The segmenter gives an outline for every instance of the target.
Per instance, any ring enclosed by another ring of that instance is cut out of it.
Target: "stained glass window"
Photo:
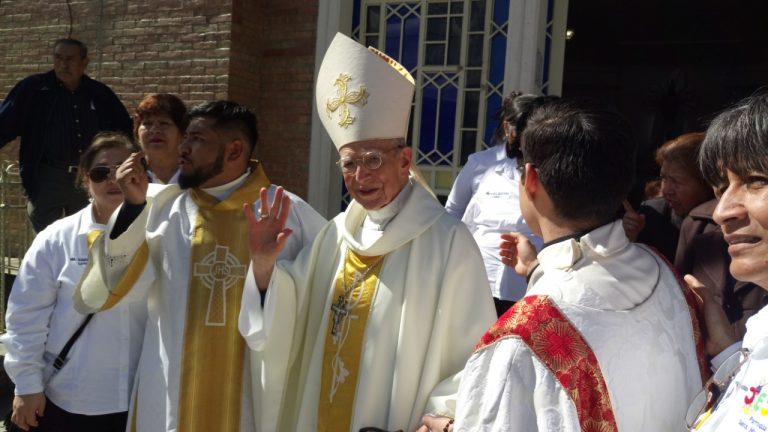
[[[471,153],[492,146],[491,137],[497,125],[496,115],[500,109],[503,93],[507,30],[509,18],[509,1],[504,0],[385,1],[378,0],[354,0],[352,36],[364,44],[374,46],[401,62],[411,73],[417,82],[408,141],[414,150],[414,160],[439,197],[444,198],[449,192],[456,175]]]

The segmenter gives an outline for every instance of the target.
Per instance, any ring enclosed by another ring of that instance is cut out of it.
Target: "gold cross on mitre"
[[[364,86],[360,86],[357,91],[348,91],[348,87],[347,83],[352,79],[350,75],[342,73],[335,79],[334,86],[338,86],[337,97],[327,100],[326,105],[326,112],[331,119],[331,114],[340,109],[340,120],[338,125],[345,128],[354,123],[355,117],[350,114],[349,108],[349,104],[359,104],[364,106],[367,102],[369,94]]]
[[[236,256],[229,252],[229,247],[217,245],[214,251],[205,256],[200,263],[194,264],[194,277],[200,277],[203,284],[210,290],[209,301],[206,316],[206,326],[224,326],[226,322],[226,300],[225,291],[231,287],[236,280],[245,278],[247,269],[246,265],[241,265]]]

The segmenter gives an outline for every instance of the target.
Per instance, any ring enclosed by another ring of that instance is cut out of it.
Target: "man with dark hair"
[[[681,430],[686,406],[702,382],[697,352],[698,325],[684,291],[666,262],[651,250],[628,241],[616,213],[629,190],[634,170],[635,146],[617,113],[556,99],[533,111],[521,138],[523,175],[520,185],[521,210],[528,225],[546,242],[537,256],[524,236],[514,236],[506,254],[529,279],[527,295],[507,312],[482,337],[465,368],[456,405],[455,430],[558,431],[660,431]],[[428,425],[444,426],[444,419],[424,418]]]
[[[75,294],[76,309],[84,313],[108,309],[120,301],[148,301],[149,314],[129,418],[135,431],[203,430],[208,431],[254,431],[256,427],[259,399],[252,396],[254,389],[261,388],[261,354],[248,350],[238,330],[238,320],[244,283],[250,259],[247,239],[248,227],[243,206],[259,209],[260,198],[272,197],[280,201],[285,196],[291,207],[282,219],[293,231],[280,258],[292,258],[313,238],[326,221],[300,198],[270,184],[259,163],[249,160],[257,140],[255,116],[245,107],[232,102],[218,101],[191,108],[185,137],[179,148],[179,185],[148,185],[141,153],[135,153],[117,169],[117,181],[126,198],[123,206],[92,249],[89,266]]]
[[[132,122],[124,106],[109,87],[85,75],[85,70],[89,62],[87,45],[77,39],[59,39],[53,44],[54,69],[46,73],[32,75],[18,82],[0,105],[0,147],[21,136],[19,157],[21,178],[28,200],[27,212],[34,228],[38,232],[57,219],[76,212],[88,203],[87,195],[75,185],[76,169],[80,155],[90,144],[94,136],[100,131],[118,131],[132,137]]]
[[[740,101],[717,116],[710,124],[698,156],[699,166],[706,180],[716,190],[718,202],[712,214],[713,219],[720,227],[731,259],[729,269],[732,276],[741,281],[755,284],[764,290],[768,290],[768,222],[768,121],[768,92],[762,90]],[[747,321],[743,342],[735,332],[712,287],[705,287],[692,275],[685,275],[685,281],[701,295],[703,302],[703,314],[707,332],[707,349],[712,356],[713,382],[708,382],[687,410],[686,422],[691,431],[709,432],[751,430],[760,431],[768,429],[765,406],[768,399],[768,361],[766,357],[768,350],[768,309],[763,307]]]

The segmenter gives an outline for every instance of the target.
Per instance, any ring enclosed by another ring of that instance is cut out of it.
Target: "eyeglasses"
[[[690,405],[686,414],[686,422],[688,429],[696,429],[707,416],[701,417],[707,413],[713,411],[719,402],[725,390],[736,375],[749,358],[750,351],[746,348],[742,348],[727,358],[715,372],[713,376],[706,382],[703,389],[696,396]]]
[[[94,183],[99,183],[103,182],[109,178],[113,172],[118,168],[120,164],[117,164],[112,167],[106,166],[96,166],[92,168],[88,171],[88,176],[90,180]]]
[[[375,170],[381,167],[384,159],[383,155],[394,150],[398,150],[404,148],[404,146],[399,146],[383,151],[370,151],[363,153],[360,157],[354,158],[343,158],[335,163],[340,167],[342,174],[354,174],[357,170],[358,166],[361,166],[369,170]]]

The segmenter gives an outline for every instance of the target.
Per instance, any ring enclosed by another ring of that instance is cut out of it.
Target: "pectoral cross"
[[[340,327],[345,317],[349,314],[349,310],[347,308],[347,301],[345,295],[339,295],[337,302],[331,306],[334,315],[333,317],[332,336],[335,337],[338,333]]]
[[[366,105],[369,94],[363,85],[356,91],[348,91],[347,82],[352,79],[350,75],[341,73],[334,83],[334,86],[338,86],[337,98],[329,99],[326,104],[326,111],[330,119],[332,113],[340,109],[340,120],[338,124],[343,128],[347,128],[349,125],[353,124],[356,118],[350,114],[349,108],[348,104],[357,104]]]

